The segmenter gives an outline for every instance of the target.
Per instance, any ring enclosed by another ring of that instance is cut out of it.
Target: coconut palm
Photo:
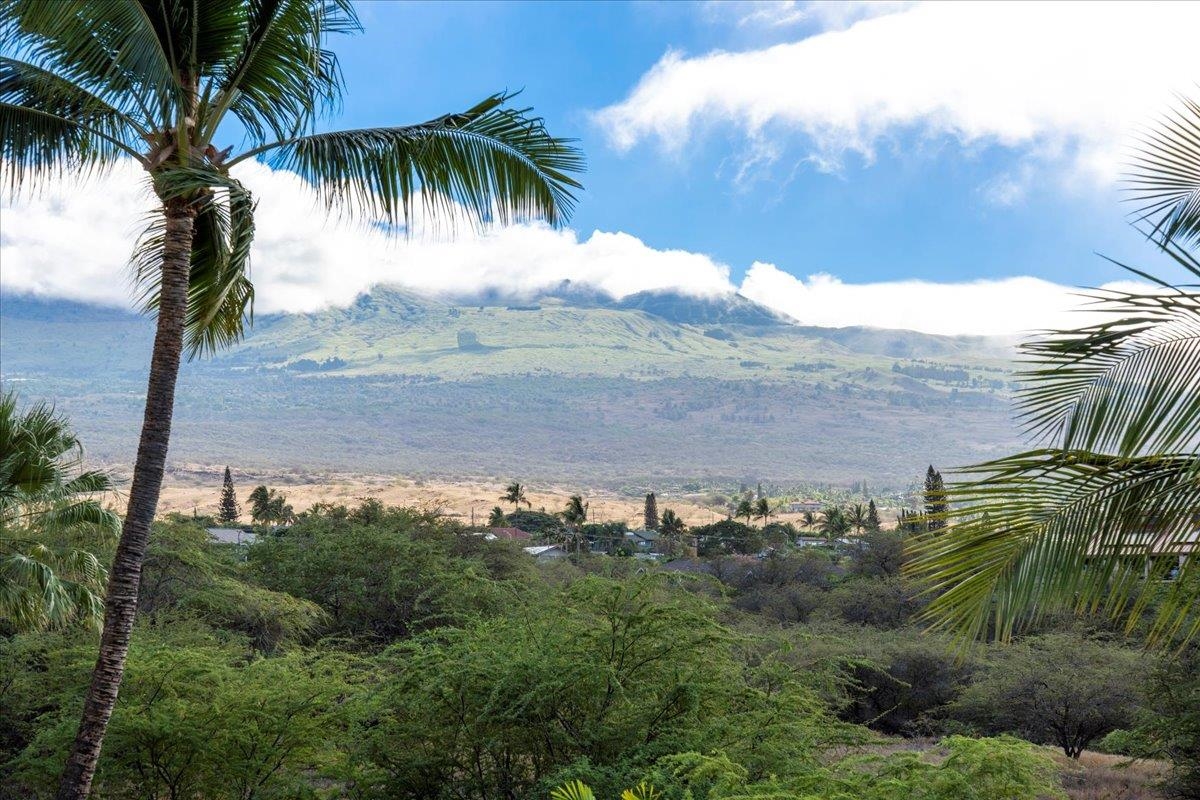
[[[737,504],[734,516],[736,518],[745,518],[748,526],[755,513],[754,503],[748,498],[744,498]]]
[[[683,535],[686,530],[686,525],[680,517],[671,509],[665,509],[661,515],[659,532],[668,543],[668,555],[678,555],[682,550],[682,541]]]
[[[587,517],[589,504],[585,502],[581,495],[573,495],[569,498],[567,507],[563,513],[563,519],[570,525],[577,527],[583,524],[587,521]]]
[[[762,521],[765,526],[770,517],[774,515],[775,511],[770,504],[769,500],[764,497],[759,497],[754,504],[754,516]]]
[[[1105,322],[1049,334],[1023,347],[1027,366],[1017,405],[1034,446],[1025,452],[966,469],[950,489],[952,534],[920,540],[907,570],[927,582],[936,596],[927,611],[934,623],[973,636],[993,634],[1006,639],[1023,622],[1064,606],[1081,613],[1104,613],[1126,621],[1129,630],[1148,616],[1150,642],[1186,641],[1200,633],[1200,559],[1194,550],[1200,492],[1200,297],[1193,286],[1172,286],[1134,268],[1136,274],[1157,284],[1147,293],[1095,292],[1098,307],[1109,315]],[[1187,100],[1147,137],[1129,181],[1144,204],[1135,221],[1182,270],[1200,280],[1200,261],[1188,250],[1200,243],[1200,105]]]
[[[488,527],[504,527],[506,523],[506,519],[503,510],[500,506],[494,506],[489,515],[488,522]]]
[[[518,482],[513,482],[506,487],[505,494],[500,497],[500,499],[513,504],[515,509],[518,509],[523,502],[527,507],[532,507],[526,496],[524,486]]]
[[[857,533],[862,533],[869,525],[869,513],[868,508],[857,502],[846,511],[846,519],[853,531]]]
[[[852,526],[843,508],[834,505],[823,510],[819,521],[818,530],[828,539],[833,540],[843,537],[851,531]]]
[[[117,516],[102,506],[103,496],[112,491],[111,481],[104,473],[81,470],[82,447],[64,417],[42,402],[19,412],[15,393],[0,395],[0,620],[19,632],[66,626],[80,619],[99,626],[103,610],[102,593],[106,572],[94,554],[79,544],[101,544],[115,537],[121,525]]]
[[[811,530],[815,527],[817,522],[816,515],[811,511],[804,511],[802,515],[802,519],[804,527]]]
[[[124,667],[150,525],[156,510],[170,435],[175,385],[182,353],[203,354],[239,339],[251,314],[254,291],[246,270],[254,229],[254,198],[236,176],[236,165],[256,158],[303,176],[329,208],[406,231],[418,204],[436,217],[484,222],[540,217],[555,225],[570,213],[582,157],[571,145],[548,134],[540,120],[508,105],[509,95],[493,95],[467,110],[418,124],[318,133],[319,121],[337,108],[344,87],[335,54],[325,46],[330,36],[360,28],[348,0],[0,0],[0,156],[9,193],[38,188],[63,174],[94,175],[131,160],[143,168],[157,202],[147,210],[152,220],[132,259],[145,308],[157,315],[144,418],[124,524],[110,574],[100,655],[58,797],[79,799],[87,795]],[[227,141],[245,141],[247,147],[237,154]]]

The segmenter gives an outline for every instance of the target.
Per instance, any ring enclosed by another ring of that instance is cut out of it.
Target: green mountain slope
[[[512,304],[445,302],[382,288],[347,308],[259,318],[247,341],[211,360],[186,365],[181,379],[171,461],[261,468],[480,475],[616,485],[711,476],[906,485],[931,462],[946,466],[995,455],[1015,443],[1008,396],[1009,351],[1003,341],[859,328],[801,328],[742,298],[635,297],[630,307],[602,298],[549,297]],[[7,297],[0,304],[0,378],[27,396],[49,397],[71,414],[95,458],[119,465],[129,463],[136,440],[152,325],[139,316],[67,303],[47,303]]]

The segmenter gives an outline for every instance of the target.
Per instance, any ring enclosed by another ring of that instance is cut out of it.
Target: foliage
[[[236,492],[229,467],[227,466],[224,473],[223,486],[220,498],[218,514],[218,521],[224,524],[235,523],[240,515],[240,509],[237,500]]]
[[[291,521],[294,517],[292,506],[286,503],[286,496],[261,484],[253,490],[249,497],[251,508],[251,519],[256,523],[265,525],[270,524],[282,524]]]
[[[1143,686],[1132,678],[1147,669],[1144,656],[1134,651],[1108,646],[1071,633],[1053,633],[993,649],[981,670],[956,703],[952,715],[986,732],[1010,732],[1035,742],[1057,745],[1069,758],[1078,758],[1084,749],[1115,729],[1130,727],[1143,700]]]
[[[532,507],[526,496],[525,488],[518,482],[512,482],[506,488],[505,493],[499,499],[513,504],[515,510],[519,510],[521,504]]]
[[[646,494],[644,505],[643,520],[645,529],[655,531],[659,530],[660,521],[655,494],[653,492]]]
[[[955,503],[953,535],[919,543],[912,569],[938,593],[929,609],[932,620],[969,636],[1011,636],[1021,623],[1065,607],[1081,614],[1102,612],[1135,630],[1148,610],[1154,613],[1145,638],[1160,645],[1200,634],[1200,558],[1187,557],[1200,499],[1200,345],[1200,299],[1195,286],[1173,286],[1130,266],[1133,273],[1156,284],[1151,290],[1093,292],[1100,321],[1072,330],[1055,331],[1025,345],[1023,381],[1017,408],[1033,449],[966,469],[948,494]],[[1138,219],[1152,223],[1149,238],[1190,278],[1200,277],[1200,262],[1189,248],[1195,248],[1200,191],[1195,131],[1200,129],[1200,105],[1185,101],[1146,138],[1131,181],[1144,205]]]
[[[950,509],[945,483],[941,473],[930,464],[925,477],[923,493],[925,518],[926,526],[929,532],[936,532],[944,529],[947,524],[947,515]]]
[[[874,577],[893,577],[899,575],[904,562],[904,540],[902,535],[895,531],[872,530],[868,528],[867,532],[857,538],[851,551],[851,572],[859,576]]]
[[[693,527],[691,533],[695,537],[700,555],[709,556],[725,553],[731,553],[747,555],[756,554],[761,551],[764,543],[761,531],[732,519],[726,519],[707,525]]]
[[[43,402],[18,411],[16,393],[0,395],[0,625],[20,632],[63,626],[81,620],[98,626],[102,613],[101,597],[107,573],[92,550],[110,541],[120,528],[119,519],[101,504],[114,487],[104,473],[82,470],[83,449],[65,417]]]

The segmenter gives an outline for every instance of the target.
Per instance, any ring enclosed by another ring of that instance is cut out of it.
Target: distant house
[[[490,541],[497,540],[522,541],[527,541],[532,539],[532,535],[518,528],[510,527],[494,527],[484,534],[484,538]]]
[[[624,541],[637,552],[658,552],[658,548],[661,538],[658,532],[651,530],[638,530],[634,531],[629,531],[624,534]]]
[[[802,500],[800,501],[794,501],[787,504],[786,509],[787,513],[819,512],[823,506],[821,502],[813,500]]]
[[[558,560],[567,556],[567,552],[559,545],[551,545],[529,546],[522,548],[526,553],[534,557],[537,562],[542,563]]]
[[[1181,536],[1150,532],[1132,535],[1126,538],[1122,551],[1132,559],[1144,559],[1143,568],[1144,577],[1148,577],[1156,562],[1165,560],[1173,562],[1166,574],[1167,579],[1174,579],[1189,559],[1200,557],[1200,530],[1194,530]],[[1101,548],[1093,545],[1091,554],[1098,554]]]
[[[238,528],[213,527],[205,529],[210,539],[210,540],[217,543],[241,545],[254,543],[257,539],[257,534]]]

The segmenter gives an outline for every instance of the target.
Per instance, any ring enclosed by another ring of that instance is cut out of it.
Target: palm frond
[[[241,340],[247,322],[252,320],[254,289],[248,275],[250,250],[254,234],[254,199],[244,185],[220,171],[184,168],[160,170],[156,175],[156,191],[162,198],[195,197],[200,208],[195,219],[188,308],[184,331],[190,358],[212,352]],[[152,313],[157,309],[161,284],[162,251],[165,240],[165,218],[161,212],[155,214],[136,248],[132,262],[143,309]]]
[[[241,40],[233,58],[216,70],[213,81],[213,108],[208,129],[214,130],[227,110],[234,114],[255,142],[264,143],[268,138],[287,139],[307,131],[316,115],[335,109],[341,97],[343,85],[336,55],[322,46],[330,34],[355,32],[360,29],[353,7],[345,0],[313,3],[306,0],[252,0],[243,5],[244,17]]]
[[[1135,200],[1141,204],[1135,215],[1137,221],[1151,225],[1151,237],[1160,242],[1172,241],[1185,246],[1200,244],[1200,103],[1188,98],[1180,98],[1178,107],[1169,112],[1152,130],[1143,136],[1127,182]]]
[[[572,175],[584,169],[584,158],[570,140],[551,137],[540,118],[526,116],[529,110],[504,108],[509,95],[494,95],[465,112],[410,126],[354,130],[306,136],[253,149],[236,160],[268,153],[270,164],[296,172],[309,181],[329,207],[358,211],[396,225],[411,220],[416,197],[431,211],[452,220],[461,205],[474,221],[506,223],[515,219],[542,218],[556,225],[567,219],[575,201],[572,191],[582,186]]]
[[[1179,452],[1194,447],[1200,434],[1200,295],[1176,289],[1144,294],[1111,292],[1100,295],[1099,308],[1114,318],[1079,330],[1054,332],[1023,347],[1025,370],[1019,375],[1025,382],[1017,398],[1020,419],[1035,441],[1054,442],[1069,450],[1092,450],[1126,456],[1155,452]]]
[[[925,537],[912,546],[907,571],[933,598],[925,613],[934,624],[973,638],[988,634],[1007,639],[1021,624],[1054,610],[1107,614],[1135,627],[1142,613],[1153,606],[1152,641],[1197,633],[1195,601],[1200,595],[1200,553],[1196,553],[1197,514],[1200,509],[1200,457],[1193,455],[1121,457],[1047,447],[964,469],[969,479],[951,483],[947,495],[954,505],[951,524],[942,534]],[[1170,585],[1161,580],[1177,569],[1178,574]]]
[[[178,73],[147,10],[163,4],[130,0],[0,0],[0,50],[35,64],[117,107],[124,101],[137,104],[148,120],[157,119],[153,111],[169,108],[179,97]]]

